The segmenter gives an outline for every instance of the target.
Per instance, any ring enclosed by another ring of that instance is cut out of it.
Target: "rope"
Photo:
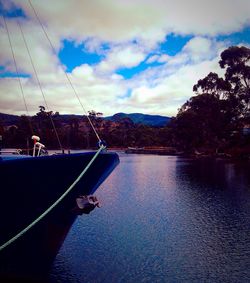
[[[73,91],[79,103],[82,108],[84,113],[85,113],[90,124],[99,142],[101,142],[101,140],[90,118],[81,101],[77,92],[64,68],[62,68],[63,71],[69,84]],[[35,15],[37,20],[41,27],[55,55],[57,55],[56,49],[54,47],[43,25],[39,18],[37,13],[35,9],[30,0],[28,0],[31,7]]]
[[[55,207],[62,201],[65,197],[75,186],[80,180],[89,168],[100,153],[105,147],[102,144],[101,146],[87,165],[76,179],[62,195],[45,211],[37,218],[30,224],[25,228],[9,240],[2,245],[0,247],[0,251],[1,251],[19,238],[28,231],[40,221]]]
[[[8,39],[10,45],[12,56],[14,63],[16,72],[18,79],[19,84],[22,96],[22,97],[25,107],[28,118],[29,126],[32,134],[33,136],[33,129],[31,124],[30,115],[28,110],[27,103],[25,98],[23,89],[20,76],[19,75],[19,74],[16,61],[12,44],[9,31],[7,24],[7,23],[4,16],[2,16],[4,23],[6,31],[7,31]]]
[[[18,19],[17,21],[18,25],[21,32],[22,37],[25,44],[26,49],[29,56],[32,67],[35,74],[36,79],[40,90],[47,110],[49,110],[48,104],[43,91],[40,80],[39,79],[38,75],[36,71],[32,57],[30,53],[30,51],[22,29],[20,23]],[[55,132],[60,149],[63,151],[62,145],[56,128],[53,120],[50,114],[49,117],[53,128]]]

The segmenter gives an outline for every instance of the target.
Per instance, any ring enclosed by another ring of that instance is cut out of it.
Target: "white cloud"
[[[217,44],[213,41],[206,40],[205,42],[207,47],[205,54],[199,47],[200,43],[204,40],[198,37],[189,41],[183,49],[181,53],[169,58],[166,64],[153,69],[151,69],[138,76],[131,81],[132,88],[133,90],[130,97],[127,97],[123,102],[125,106],[129,108],[131,112],[136,112],[136,108],[145,113],[169,115],[169,116],[178,114],[177,113],[179,107],[195,94],[192,91],[193,85],[200,79],[206,76],[210,72],[216,72],[222,77],[225,71],[220,68],[218,63],[219,59],[219,54],[222,47],[221,44]]]
[[[91,1],[85,0],[81,1],[75,0],[56,0],[52,1],[48,0],[41,1],[37,0],[32,2],[43,22],[49,27],[54,30],[59,38],[73,38],[81,41],[88,38],[98,38],[103,41],[116,42],[126,42],[132,39],[136,39],[144,42],[144,45],[152,46],[165,38],[166,33],[170,31],[181,34],[192,34],[207,35],[226,34],[232,32],[237,31],[249,22],[250,18],[250,4],[249,0],[223,0],[217,1],[213,0],[209,1],[205,0],[191,0],[187,1],[179,0],[172,1],[168,0],[153,0],[155,1],[135,0],[120,1],[114,0],[95,0]],[[33,13],[26,1],[15,0],[16,3],[22,7],[29,16],[34,17]]]
[[[221,72],[217,63],[219,54],[229,43],[219,43],[212,37],[216,35],[228,33],[239,30],[250,21],[250,0],[223,0],[217,1],[191,0],[187,1],[147,0],[129,0],[125,1],[117,0],[70,1],[66,0],[43,1],[33,0],[34,5],[57,51],[59,50],[64,39],[72,40],[78,44],[84,42],[87,49],[91,52],[105,53],[105,57],[97,66],[91,66],[84,64],[75,68],[69,76],[78,92],[80,98],[87,110],[94,109],[108,115],[121,111],[126,112],[139,112],[172,115],[176,114],[178,108],[192,95],[192,86],[201,78],[207,75],[211,71]],[[24,33],[50,108],[63,113],[83,113],[64,74],[58,58],[51,48],[26,1],[14,0],[16,4],[22,7],[29,18],[21,21]],[[21,72],[31,74],[31,78],[23,79],[25,93],[31,112],[37,112],[38,106],[44,104],[32,70],[28,55],[21,37],[19,29],[14,19],[8,19],[8,23],[18,66]],[[147,63],[160,62],[161,66],[150,68],[129,80],[125,80],[115,73],[115,69],[135,67],[152,53],[159,42],[164,41],[168,33],[184,34],[191,34],[195,35],[177,55],[171,56],[164,54],[157,54],[148,58]],[[11,113],[24,113],[17,80],[13,79],[1,78],[0,83],[0,112]],[[0,24],[0,64],[9,70],[14,72],[14,66],[6,32]],[[110,50],[101,49],[106,42],[111,46]],[[131,88],[131,96],[125,96]]]
[[[142,61],[144,60],[145,56],[146,56],[144,52],[140,50],[141,49],[134,45],[127,45],[125,46],[121,45],[123,46],[118,46],[113,48],[111,52],[106,56],[106,59],[101,62],[97,68],[99,71],[104,72],[109,72],[119,68],[130,68],[136,66]]]
[[[95,77],[94,79],[93,69],[92,67],[86,64],[84,64],[80,66],[75,68],[74,70],[73,68],[72,74],[74,77],[83,78],[88,81],[94,81]]]
[[[154,63],[154,62],[158,62],[158,61],[160,57],[160,55],[156,54],[154,55],[149,57],[146,61],[147,64]]]
[[[147,59],[146,63],[148,64],[156,62],[160,63],[164,63],[168,62],[171,57],[169,55],[165,54],[161,55],[160,54],[156,54],[151,56]]]
[[[213,58],[218,55],[220,50],[224,47],[225,47],[225,43],[223,42],[217,42],[217,41],[210,38],[207,38],[198,36],[193,38],[187,43],[183,49],[183,52],[186,53],[190,60],[194,62],[200,62],[200,61]]]
[[[203,58],[207,58],[208,54],[211,53],[212,42],[209,39],[200,37],[196,37],[192,39],[191,39],[184,48],[185,49],[183,50],[192,55],[191,59],[195,61],[199,61],[205,59]]]
[[[19,26],[17,21],[12,19],[8,19],[6,22],[9,31],[10,39],[19,73],[33,74],[32,64],[29,57],[29,53],[30,53],[33,63],[36,67],[37,71],[40,75],[51,73],[51,74],[56,73],[59,62],[57,55],[53,53],[49,43],[42,32],[40,27],[29,21],[23,21],[19,20]],[[9,71],[16,72],[11,50],[10,45],[5,27],[2,25],[0,32],[1,51],[0,52],[0,65],[7,66]],[[20,24],[21,30],[19,27]]]

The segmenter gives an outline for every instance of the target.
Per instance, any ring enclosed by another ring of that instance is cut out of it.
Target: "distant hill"
[[[111,121],[116,122],[124,118],[129,118],[136,124],[142,124],[152,126],[163,126],[167,124],[170,120],[171,118],[164,116],[157,115],[153,115],[138,113],[133,113],[129,114],[123,113],[117,113],[112,116],[104,117],[102,119],[107,120]],[[0,122],[5,126],[9,126],[17,123],[20,116],[8,114],[0,113]],[[80,118],[84,116],[82,115],[66,114],[60,114],[57,118],[59,121],[66,122],[66,123],[73,118]]]
[[[12,125],[17,123],[17,122],[20,117],[20,116],[8,114],[2,113],[0,113],[0,121],[3,125],[8,126]]]
[[[151,126],[163,126],[169,123],[169,122],[171,118],[169,117],[157,115],[153,115],[138,113],[133,113],[129,114],[123,113],[117,113],[112,116],[104,117],[104,119],[112,121],[118,121],[121,119],[125,118],[129,118],[136,124],[143,124]]]
[[[0,123],[1,121],[3,125],[7,126],[12,125],[17,123],[20,118],[20,116],[16,115],[1,113],[0,114]],[[83,116],[84,115],[70,114],[61,114],[58,116],[56,116],[58,120],[65,122],[67,122],[72,119],[77,118],[82,118]]]

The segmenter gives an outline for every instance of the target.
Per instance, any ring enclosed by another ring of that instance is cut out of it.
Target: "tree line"
[[[162,146],[165,144],[167,128],[163,127],[154,127],[135,123],[129,118],[120,118],[115,121],[106,120],[102,117],[102,113],[93,111],[88,111],[88,117],[85,115],[60,115],[58,112],[46,111],[44,107],[40,106],[40,110],[35,116],[29,117],[24,115],[20,116],[18,120],[15,124],[8,127],[2,127],[2,132],[1,130],[4,142],[4,146],[9,147],[28,148],[32,147],[31,135],[37,135],[41,138],[41,142],[49,149],[54,149],[59,148],[58,136],[64,149],[71,149],[96,148],[98,141],[92,128],[89,121],[90,120],[102,140],[104,140],[109,147],[116,147],[125,148],[131,146],[135,147],[150,146]]]

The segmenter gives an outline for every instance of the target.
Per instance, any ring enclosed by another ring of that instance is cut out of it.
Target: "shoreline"
[[[138,154],[151,155],[174,156],[178,156],[188,158],[200,159],[211,158],[219,159],[236,160],[243,160],[245,161],[250,160],[250,154],[248,151],[234,154],[226,152],[216,153],[199,152],[197,151],[192,153],[183,151],[179,151],[173,147],[154,147],[149,147],[108,147],[107,150],[112,151],[123,152],[127,154]],[[74,152],[85,151],[93,151],[98,148],[76,148],[75,149],[69,148],[64,148],[63,150],[63,154],[69,154]],[[27,154],[27,149],[23,149],[18,147],[16,148],[2,148],[2,153],[3,153],[9,150],[14,151],[18,151],[13,154],[19,154],[19,150],[23,154]],[[51,153],[58,154],[62,153],[61,149],[54,149],[48,148],[47,150]],[[34,151],[30,147],[29,152]]]

